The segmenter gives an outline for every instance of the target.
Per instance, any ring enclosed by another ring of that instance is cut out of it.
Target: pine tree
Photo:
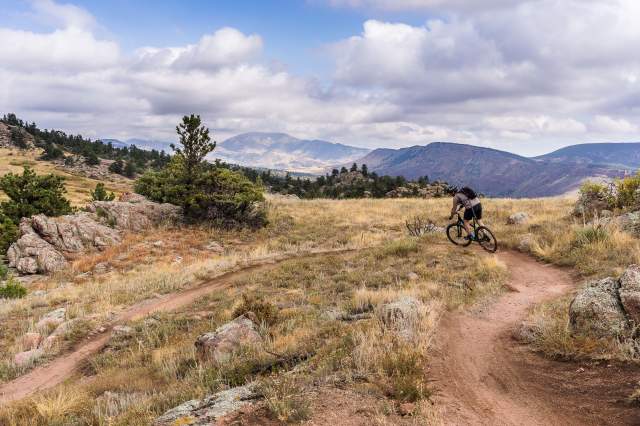
[[[112,192],[107,192],[103,183],[99,182],[96,186],[95,190],[91,192],[92,201],[113,201],[115,198],[115,194]]]
[[[193,179],[195,171],[202,163],[207,155],[214,150],[216,146],[216,142],[211,142],[208,128],[202,125],[201,119],[199,115],[192,114],[189,116],[184,116],[182,123],[175,127],[179,137],[179,147],[173,144],[170,146],[175,152],[177,157],[181,158],[183,162],[186,177],[188,181]]]

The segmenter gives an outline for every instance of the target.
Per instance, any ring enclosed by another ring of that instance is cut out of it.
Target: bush
[[[108,169],[111,173],[119,174],[122,175],[124,171],[124,164],[123,160],[119,159],[118,159],[111,164]]]
[[[278,309],[272,304],[266,301],[261,300],[253,296],[243,294],[243,299],[241,304],[234,309],[232,316],[235,318],[246,313],[251,312],[255,315],[258,322],[268,325],[274,325],[278,320]]]
[[[264,201],[261,187],[254,184],[242,174],[228,169],[207,163],[203,158],[215,148],[215,143],[210,142],[208,130],[200,125],[200,117],[193,116],[183,118],[183,122],[177,129],[182,147],[178,149],[172,145],[176,153],[167,167],[160,172],[147,172],[136,181],[135,191],[156,202],[164,202],[182,206],[186,217],[195,222],[207,221],[222,227],[246,226],[256,228],[266,225],[266,213],[259,203]]]
[[[617,203],[617,207],[621,208],[634,207],[640,207],[640,201],[638,191],[640,188],[640,172],[634,176],[627,177],[616,181]]]
[[[113,201],[115,198],[115,194],[112,192],[107,192],[103,183],[99,182],[101,183],[97,183],[95,190],[91,192],[91,197],[92,201]]]
[[[53,160],[64,157],[64,153],[60,148],[53,144],[48,144],[44,145],[44,152],[40,157],[41,160]]]
[[[22,217],[30,217],[37,214],[44,214],[48,216],[57,216],[70,213],[72,209],[69,202],[64,196],[66,190],[64,186],[64,178],[51,174],[38,176],[30,167],[25,167],[22,175],[9,173],[0,178],[0,189],[9,197],[9,201],[1,202],[0,207],[3,215],[8,218],[17,226]],[[0,226],[4,226],[4,220]]]
[[[19,236],[19,230],[17,225],[9,218],[5,216],[0,212],[0,254],[6,253],[11,244],[17,240]]]
[[[599,214],[603,210],[615,208],[616,200],[614,189],[612,186],[590,181],[586,181],[581,187],[579,191],[579,198],[575,208],[574,214],[589,217],[595,214]]]
[[[27,290],[12,277],[10,276],[8,280],[4,283],[6,284],[0,286],[0,298],[10,299],[21,298],[27,294]]]

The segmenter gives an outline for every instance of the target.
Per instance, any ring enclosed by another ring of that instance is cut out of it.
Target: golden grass
[[[103,181],[82,176],[72,174],[58,167],[50,161],[37,160],[43,151],[39,149],[29,150],[24,150],[4,148],[0,148],[0,176],[9,173],[22,173],[23,167],[28,166],[32,167],[38,174],[47,174],[51,173],[65,178],[66,195],[71,202],[73,206],[81,207],[87,204],[91,198],[90,192],[95,189],[97,183],[103,182],[107,190],[118,195],[124,192],[132,192],[133,181],[125,178],[114,177],[114,180]],[[4,194],[0,192],[0,197],[4,197]]]

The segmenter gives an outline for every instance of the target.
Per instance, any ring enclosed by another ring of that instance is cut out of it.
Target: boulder
[[[46,314],[36,323],[36,328],[40,329],[47,328],[60,325],[64,322],[66,314],[66,308],[59,308]]]
[[[16,268],[19,273],[26,274],[49,273],[55,272],[66,268],[68,264],[64,256],[51,245],[33,232],[29,232],[21,236],[16,242],[12,244],[7,252],[7,258],[10,267]]]
[[[407,279],[410,281],[416,281],[420,279],[420,277],[417,273],[413,272],[409,272],[407,275]]]
[[[620,335],[628,329],[627,319],[618,294],[619,282],[613,278],[606,278],[588,284],[579,291],[571,303],[569,309],[570,326],[574,332],[592,334],[599,337],[613,336]]]
[[[640,265],[631,265],[626,270],[621,277],[619,281],[620,284],[619,291],[620,300],[625,311],[629,319],[635,323],[635,325],[640,325]]]
[[[94,216],[83,212],[75,214],[56,217],[48,217],[42,214],[33,216],[31,219],[26,219],[26,224],[30,221],[32,229],[43,239],[52,245],[59,251],[69,253],[76,253],[86,251],[93,249],[102,249],[120,242],[120,236],[117,231],[107,226],[102,225],[94,220]]]
[[[202,426],[215,424],[216,421],[252,403],[260,397],[253,384],[246,385],[222,391],[207,397],[201,400],[190,400],[166,412],[154,421],[154,426],[166,426],[181,425]]]
[[[529,221],[529,216],[527,213],[523,212],[518,212],[509,216],[507,220],[507,224],[512,225],[517,225],[524,224]]]
[[[629,212],[625,214],[616,217],[612,219],[615,224],[622,230],[631,234],[638,236],[640,236],[640,211],[636,211],[634,212]]]
[[[204,361],[211,360],[220,363],[226,362],[232,355],[243,347],[260,346],[263,341],[258,331],[257,325],[249,317],[249,313],[238,317],[232,321],[218,328],[213,332],[203,334],[198,337],[195,343],[197,354],[199,359]]]
[[[24,367],[29,365],[34,362],[42,356],[44,352],[42,349],[34,349],[22,352],[21,352],[14,355],[13,361],[16,366],[20,367]]]
[[[383,324],[388,328],[395,330],[401,335],[407,338],[411,337],[416,326],[420,321],[424,308],[424,303],[413,297],[404,297],[399,300],[381,305],[377,310],[376,314]]]
[[[126,193],[121,194],[119,198],[120,203],[121,202],[125,202],[134,203],[147,202],[148,200],[143,196],[139,194],[128,192],[124,192]]]
[[[97,215],[102,221],[119,229],[128,230],[138,232],[164,224],[173,225],[182,221],[183,217],[181,207],[166,203],[161,204],[144,200],[146,201],[134,202],[100,201],[94,201],[87,206],[87,210]]]
[[[518,245],[518,250],[521,252],[526,253],[530,253],[531,251],[531,247],[532,245],[535,240],[535,238],[533,234],[529,233],[530,234],[525,234],[520,240],[519,244]]]

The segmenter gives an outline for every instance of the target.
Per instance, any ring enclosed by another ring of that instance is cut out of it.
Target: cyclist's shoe
[[[468,235],[464,237],[465,240],[474,241],[476,239],[475,236],[471,235]]]

